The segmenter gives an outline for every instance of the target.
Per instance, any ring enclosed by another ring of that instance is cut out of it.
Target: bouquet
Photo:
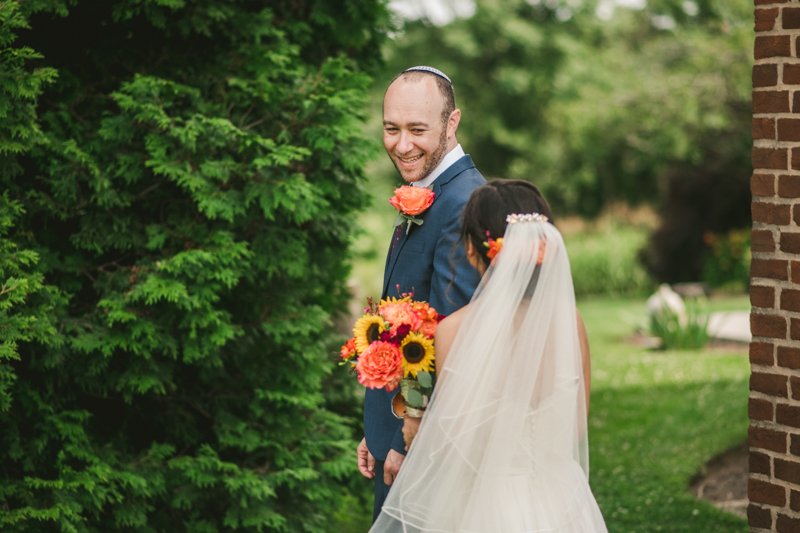
[[[413,300],[413,294],[403,294],[400,299],[394,298],[383,300],[376,306],[370,297],[362,317],[357,320],[353,329],[354,336],[341,347],[340,364],[350,364],[357,374],[359,382],[369,388],[385,388],[390,391],[400,387],[400,395],[406,407],[421,410],[427,406],[435,381],[434,333],[441,318],[437,311],[426,303]]]

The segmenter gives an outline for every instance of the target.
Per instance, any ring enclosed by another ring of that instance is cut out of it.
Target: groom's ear
[[[461,113],[459,109],[455,109],[451,114],[447,122],[447,137],[449,138],[455,135],[457,129],[460,122]]]

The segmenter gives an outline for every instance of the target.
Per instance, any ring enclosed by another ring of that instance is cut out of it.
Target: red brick
[[[791,159],[791,165],[792,169],[796,170],[800,169],[800,150],[792,150]],[[798,96],[800,96],[800,91],[798,91]],[[800,106],[797,108],[800,109]]]
[[[791,489],[790,496],[790,508],[794,511],[800,511],[800,492]]]
[[[774,8],[755,9],[755,31],[768,31],[773,29],[779,10],[777,7]]]
[[[751,286],[749,292],[751,305],[754,307],[773,309],[775,304],[775,293],[774,288],[770,287],[755,286]]]
[[[751,230],[751,251],[757,253],[771,253],[775,251],[775,243],[772,231],[768,230]]]
[[[775,122],[773,118],[753,118],[752,124],[751,135],[753,139],[769,139],[771,140],[776,138],[775,126]]]
[[[765,529],[769,530],[772,529],[772,519],[770,510],[762,508],[756,504],[750,503],[747,510],[748,523],[751,527]]]
[[[790,1],[788,0],[755,0],[755,2],[754,2],[756,6],[761,5],[771,4],[784,3]]]
[[[790,279],[793,283],[800,284],[800,261],[791,261],[790,265],[791,267],[791,275]]]
[[[748,439],[750,446],[773,451],[779,453],[786,453],[786,445],[787,435],[785,432],[781,432],[765,428],[750,426],[748,429]]]
[[[790,338],[793,340],[800,340],[800,320],[792,318],[790,328]]]
[[[788,398],[788,377],[782,375],[753,372],[750,377],[750,390],[761,392],[768,395],[784,398]]]
[[[783,84],[800,84],[800,64],[783,64]]]
[[[758,259],[755,258],[751,260],[751,268],[750,272],[751,278],[768,278],[772,279],[785,280],[788,278],[787,273],[787,268],[788,264],[786,260]]]
[[[800,290],[792,290],[786,289],[781,292],[780,301],[780,307],[782,310],[793,311],[800,311]]]
[[[754,66],[752,73],[752,84],[754,88],[759,87],[772,87],[777,85],[778,77],[778,69],[776,64],[767,64]],[[784,69],[784,77],[786,75]]]
[[[767,148],[753,147],[751,152],[752,164],[754,169],[787,169],[788,166],[787,149],[783,148]]]
[[[782,339],[786,339],[787,326],[785,318],[779,316],[759,314],[752,313],[750,317],[751,331],[753,336]]]
[[[774,196],[775,190],[774,182],[775,180],[774,175],[770,174],[752,174],[750,182],[751,190],[751,194],[755,196]]]
[[[775,419],[778,424],[790,426],[796,428],[800,428],[800,407],[783,404],[777,404],[775,412]],[[789,481],[793,481],[793,479],[789,479],[785,477],[780,478]],[[799,473],[797,479],[800,479],[800,473]],[[777,470],[777,461],[776,463],[776,472]]]
[[[775,469],[775,477],[793,483],[800,483],[800,463],[792,462],[776,458],[774,463]]]
[[[753,91],[752,96],[752,110],[754,114],[759,113],[776,113],[789,112],[790,108],[789,91]]]
[[[779,533],[796,533],[800,532],[800,519],[792,518],[784,514],[778,514],[778,516],[775,525],[775,530]]]
[[[782,25],[783,29],[800,29],[800,9],[796,8],[783,8],[782,13]],[[769,17],[768,13],[761,16],[764,20],[763,25],[766,25]],[[758,21],[758,14],[756,14],[756,18]],[[756,31],[766,31],[757,29]]]
[[[794,369],[800,369],[800,349],[786,346],[779,346],[777,352],[778,365],[785,368]]]
[[[780,197],[787,198],[796,198],[800,197],[800,176],[786,175],[780,175],[778,179],[778,193]]]
[[[770,461],[770,457],[767,455],[759,452],[751,451],[749,454],[749,472],[754,473],[763,474],[768,476],[771,472]]]
[[[755,341],[750,343],[749,355],[751,364],[767,366],[774,366],[774,345],[770,343],[758,342]]]
[[[792,434],[791,436],[790,451],[793,455],[800,456],[800,435]]]
[[[775,309],[775,290],[773,287],[751,286],[749,292],[751,306],[766,309]]]
[[[786,488],[763,481],[750,478],[748,484],[748,496],[751,501],[782,507],[785,506],[786,500]]]
[[[800,119],[778,119],[778,140],[785,141],[794,141],[792,142],[800,141]]]
[[[761,201],[763,202],[755,202],[751,203],[751,208],[752,218],[754,222],[760,222],[777,225],[788,225],[791,220],[791,214],[790,205],[786,204],[777,204]]]
[[[796,254],[800,253],[800,233],[793,232],[791,233],[781,233],[780,240],[780,250],[787,253]]]
[[[770,35],[772,36],[757,36],[755,40],[754,53],[755,59],[761,59],[771,57],[791,57],[791,51],[790,36]]]
[[[774,416],[772,403],[766,400],[751,398],[750,397],[748,405],[748,415],[751,420],[759,420],[772,422]]]
[[[792,399],[800,399],[800,377],[794,376],[790,376],[791,394]]]

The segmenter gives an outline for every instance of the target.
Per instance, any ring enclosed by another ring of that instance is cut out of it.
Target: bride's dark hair
[[[538,188],[528,182],[520,180],[497,179],[475,190],[470,197],[464,210],[460,241],[464,246],[468,239],[478,253],[479,260],[487,267],[491,261],[486,255],[490,250],[483,244],[490,238],[496,240],[503,237],[507,225],[506,216],[513,213],[523,214],[528,213],[539,213],[548,217],[549,221],[553,222],[550,207]]]

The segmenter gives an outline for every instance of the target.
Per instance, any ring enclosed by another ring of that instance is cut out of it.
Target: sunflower
[[[400,303],[413,303],[412,296],[408,295],[401,298],[392,297],[388,297],[384,300],[385,299],[381,299],[379,307],[383,307],[389,305]]]
[[[434,372],[434,351],[433,340],[420,333],[409,333],[400,345],[400,350],[403,357],[403,364],[404,376],[408,377],[409,373],[416,378],[419,371]]]
[[[355,342],[355,346],[358,354],[361,354],[374,341],[379,340],[379,336],[385,329],[385,324],[384,319],[380,316],[367,314],[360,318],[355,324],[353,330]]]

